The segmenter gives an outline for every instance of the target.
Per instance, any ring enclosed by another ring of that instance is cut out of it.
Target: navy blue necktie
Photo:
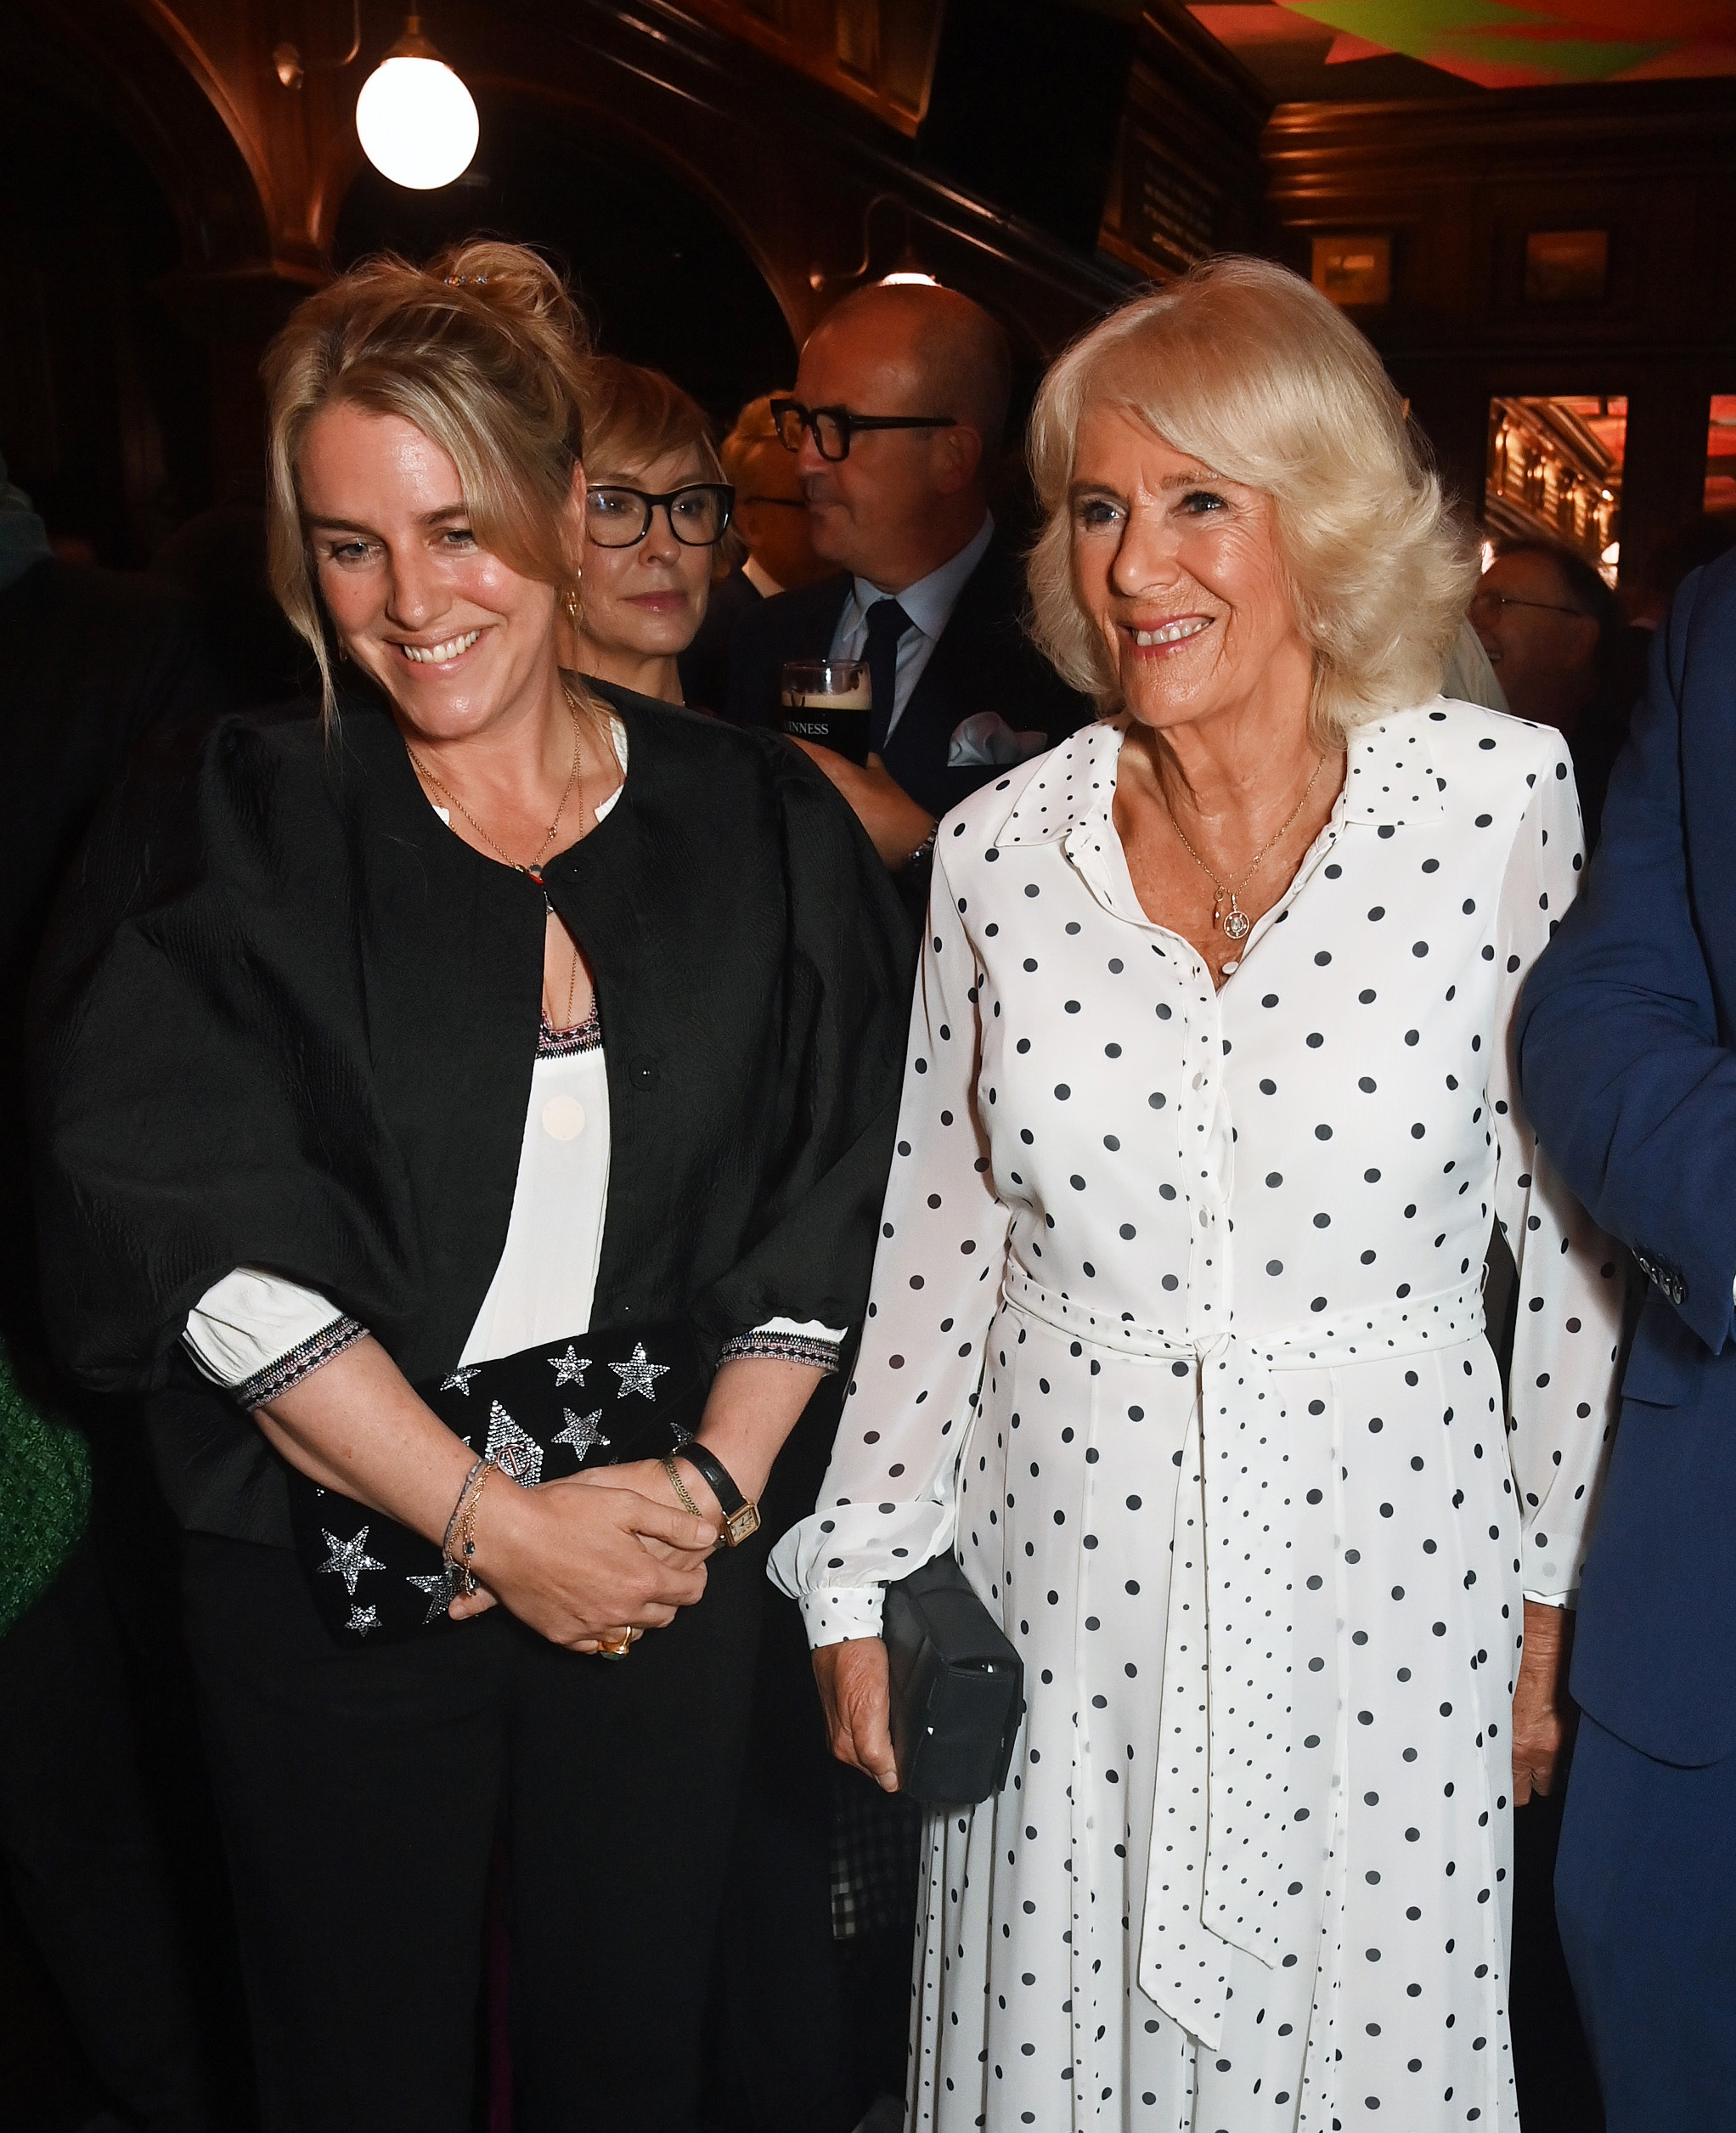
[[[870,674],[871,697],[870,744],[872,752],[883,755],[896,701],[897,656],[899,640],[914,624],[894,597],[885,597],[873,602],[867,609],[865,655]]]

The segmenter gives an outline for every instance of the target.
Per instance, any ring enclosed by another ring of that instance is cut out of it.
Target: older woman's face
[[[666,507],[658,507],[642,540],[623,549],[600,545],[586,533],[581,609],[583,637],[600,649],[645,657],[669,657],[686,650],[705,615],[715,548],[686,545],[675,539]],[[624,486],[657,495],[711,479],[696,449],[687,449],[632,467],[589,471],[593,490]]]
[[[1071,495],[1074,584],[1082,607],[1103,636],[1130,713],[1159,731],[1256,705],[1277,689],[1288,699],[1311,676],[1311,653],[1300,635],[1272,535],[1269,500],[1260,493],[1220,478],[1117,409],[1089,410],[1079,430]]]

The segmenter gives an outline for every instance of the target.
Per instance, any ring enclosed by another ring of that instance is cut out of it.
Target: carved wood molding
[[[927,110],[945,0],[687,0],[695,11],[759,50],[852,100],[906,137],[914,138]]]

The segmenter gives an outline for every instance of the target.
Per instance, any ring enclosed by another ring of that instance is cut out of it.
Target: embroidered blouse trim
[[[566,1030],[555,1030],[545,1012],[540,1014],[536,1056],[538,1059],[570,1057],[602,1048],[602,1037],[597,1006],[594,999],[589,1013],[581,1023]]]
[[[742,1356],[764,1356],[815,1368],[830,1374],[840,1368],[841,1344],[804,1335],[767,1329],[754,1329],[726,1341],[719,1353],[719,1364]]]
[[[347,1316],[341,1316],[233,1389],[233,1397],[243,1408],[251,1410],[268,1404],[288,1391],[365,1335],[367,1329]]]

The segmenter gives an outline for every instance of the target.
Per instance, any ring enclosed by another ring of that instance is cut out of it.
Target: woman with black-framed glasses
[[[703,622],[734,501],[702,409],[661,373],[605,357],[595,363],[596,414],[588,449],[583,570],[578,595],[570,611],[569,663],[583,674],[678,706],[685,703],[678,663]]]

